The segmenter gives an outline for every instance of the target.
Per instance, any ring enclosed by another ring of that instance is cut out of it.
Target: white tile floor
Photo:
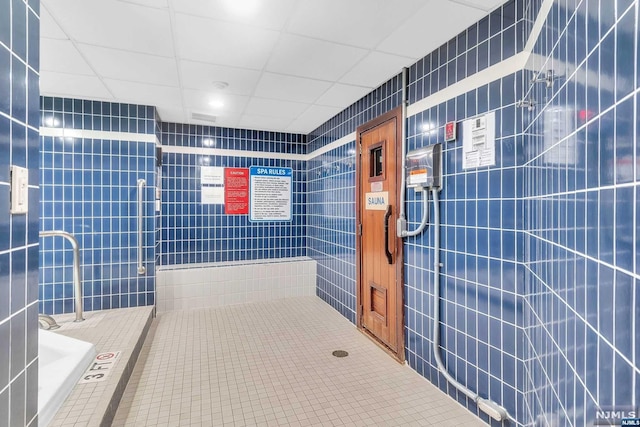
[[[359,332],[346,319],[317,297],[300,297],[289,299],[219,308],[161,313],[154,323],[116,415],[113,426],[461,426],[485,425],[481,421],[408,367],[399,364]],[[336,358],[330,353],[338,349],[349,351],[348,358]]]

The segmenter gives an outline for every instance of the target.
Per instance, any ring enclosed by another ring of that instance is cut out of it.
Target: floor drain
[[[333,351],[332,354],[333,356],[341,358],[344,357],[348,356],[348,352],[343,350],[335,350],[337,351]]]

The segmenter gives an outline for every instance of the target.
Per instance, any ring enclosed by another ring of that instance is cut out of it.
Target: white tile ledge
[[[156,271],[163,271],[187,269],[209,268],[214,267],[223,267],[247,265],[284,263],[289,262],[312,261],[311,257],[304,256],[302,257],[274,258],[251,260],[233,261],[206,263],[189,263],[185,264],[163,265],[156,267]]]

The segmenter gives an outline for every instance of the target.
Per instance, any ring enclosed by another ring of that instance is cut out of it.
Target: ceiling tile
[[[264,73],[261,78],[255,90],[255,96],[263,98],[270,98],[288,101],[307,103],[312,103],[320,96],[330,88],[331,83],[322,81],[282,75],[270,73]]]
[[[417,59],[423,57],[486,15],[483,11],[458,4],[440,0],[425,0],[423,8],[407,20],[402,26],[398,28],[388,37],[377,46],[376,50]],[[443,17],[455,17],[455,19],[443,19]]]
[[[173,56],[173,48],[168,10],[155,9],[113,0],[90,1],[82,0],[43,0],[43,4],[71,39],[84,43],[163,56]]]
[[[503,4],[505,2],[502,0],[448,0],[452,2],[476,8],[486,12],[490,12],[497,7]]]
[[[173,9],[177,12],[201,17],[212,18],[223,21],[233,22],[268,29],[281,30],[298,2],[294,0],[270,0],[266,1],[250,0],[210,0],[206,1],[198,0],[171,0]],[[243,2],[251,6],[252,4],[256,7],[251,11],[244,13],[238,10],[238,5],[242,6]]]
[[[287,26],[289,32],[339,43],[370,49],[376,46],[382,40],[390,35],[393,30],[405,20],[422,7],[424,0],[395,0],[391,2],[387,0],[311,0],[298,3],[297,7]]]
[[[135,4],[144,6],[149,7],[161,9],[167,9],[168,7],[168,0],[118,0],[127,3]]]
[[[87,76],[70,74],[48,71],[41,73],[40,80],[40,94],[46,96],[57,96],[87,99],[110,100],[115,99],[99,78],[95,76]]]
[[[240,119],[241,115],[234,115],[232,116],[218,117],[216,121],[216,126],[231,128],[237,128],[239,127]],[[194,121],[194,123],[199,123],[196,121]]]
[[[266,70],[278,73],[318,79],[335,81],[355,65],[367,52],[366,50],[289,34],[281,37],[269,60]]]
[[[269,53],[277,41],[279,32],[197,17],[181,14],[176,14],[175,36],[179,58],[196,61],[229,66],[256,69],[262,69],[268,58]]]
[[[250,95],[254,90],[260,76],[260,71],[209,64],[184,60],[180,60],[179,63],[182,87],[188,89],[195,89],[207,91],[215,90],[213,82],[225,82],[230,85],[221,92],[239,95]]]
[[[245,129],[263,130],[282,131],[287,128],[292,121],[290,118],[280,118],[265,116],[246,114],[244,114],[238,124],[239,127]]]
[[[117,80],[109,79],[103,79],[104,82],[117,99],[126,102],[134,102],[145,105],[150,105],[158,107],[167,106],[174,108],[177,104],[181,106],[181,94],[178,88]]]
[[[364,96],[372,90],[372,87],[366,87],[354,86],[336,83],[317,100],[315,104],[325,106],[345,108]]]
[[[230,114],[241,113],[245,110],[249,97],[245,96],[234,95],[227,93],[221,93],[207,92],[196,90],[183,90],[185,103],[186,108],[207,114],[220,115],[224,116]],[[221,100],[225,105],[220,108],[212,107],[209,103],[213,100]]]
[[[216,116],[215,122],[199,120],[196,120],[191,117],[192,110],[185,110],[178,108],[172,108],[167,106],[158,108],[158,113],[162,121],[173,123],[179,123],[200,124],[210,126],[233,127],[237,127],[241,114],[231,114],[224,116]],[[199,112],[201,111],[193,110],[193,112]]]
[[[344,76],[339,81],[343,83],[373,87],[376,87],[390,78],[402,72],[402,68],[406,66],[410,66],[415,60],[409,58],[378,52],[371,52]]]
[[[408,65],[436,48],[501,4],[504,0],[375,0],[248,0],[42,0],[41,14],[42,60],[41,85],[43,94],[156,105],[164,120],[190,123],[193,111],[217,116],[219,126],[240,126],[255,129],[310,131],[339,111],[353,103]],[[240,15],[233,10],[244,1],[258,6],[252,14]],[[209,103],[212,97],[224,97],[225,107],[217,112]],[[223,90],[214,88],[215,81],[227,82],[229,86]]]
[[[174,59],[139,53],[81,44],[77,45],[87,60],[100,76],[120,80],[127,80],[137,82],[170,86],[179,86],[177,67]]]
[[[297,133],[309,133],[321,125],[326,121],[341,111],[342,108],[338,107],[327,107],[314,105],[310,107],[288,126],[287,131]]]
[[[269,99],[259,98],[252,97],[249,102],[246,109],[246,114],[267,116],[272,117],[297,118],[302,112],[308,108],[308,105],[299,103]]]
[[[40,54],[41,70],[81,75],[96,75],[78,50],[76,48],[71,41],[67,40],[47,39],[41,39],[40,46]]]
[[[174,123],[187,123],[188,121],[185,112],[182,108],[172,108],[168,106],[161,106],[157,107],[157,111],[160,117],[163,122]]]
[[[45,7],[41,7],[40,12],[40,34],[41,38],[61,39],[64,40],[68,38],[60,26],[55,22],[53,18],[50,14]]]

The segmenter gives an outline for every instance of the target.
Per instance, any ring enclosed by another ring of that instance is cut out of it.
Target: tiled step
[[[110,426],[154,317],[155,307],[139,307],[103,311],[85,312],[85,322],[73,323],[74,315],[53,316],[62,327],[54,332],[93,343],[98,353],[121,351],[117,364],[110,371],[106,380],[99,382],[77,384],[51,423],[50,427],[88,426]]]

